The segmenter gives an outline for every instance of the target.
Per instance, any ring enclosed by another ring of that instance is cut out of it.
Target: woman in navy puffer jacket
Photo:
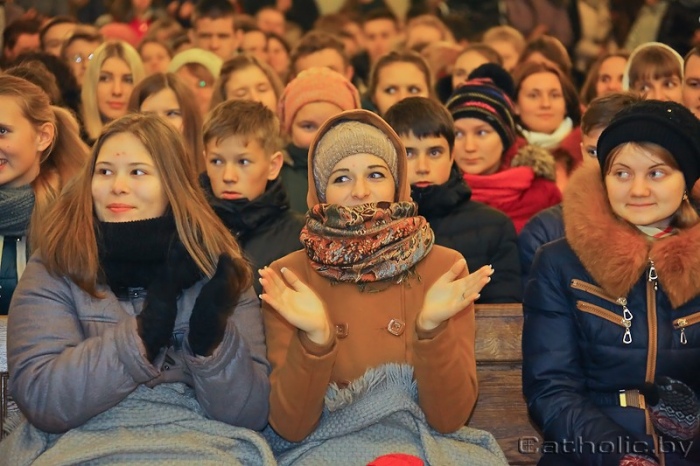
[[[700,389],[700,248],[700,221],[687,196],[700,175],[700,125],[692,114],[677,103],[646,101],[628,106],[616,116],[597,142],[600,167],[592,165],[581,168],[571,180],[563,201],[566,237],[542,247],[536,256],[524,295],[523,386],[531,417],[544,433],[547,450],[558,454],[544,454],[539,464],[622,465],[654,465],[660,463],[659,442],[666,448],[666,465],[698,464],[685,457],[690,441],[670,443],[672,439],[693,439],[697,434],[698,407],[693,398]],[[658,401],[658,387],[668,383],[667,377],[678,381],[672,394],[683,400],[684,389],[690,402],[685,405],[675,404],[664,394]],[[669,414],[669,407],[684,411],[685,418]]]

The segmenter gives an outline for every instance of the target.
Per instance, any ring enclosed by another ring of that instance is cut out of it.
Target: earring
[[[687,190],[686,193],[685,191],[682,199],[683,201],[687,201],[688,199]]]

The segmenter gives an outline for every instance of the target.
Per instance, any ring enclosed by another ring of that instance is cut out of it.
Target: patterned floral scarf
[[[417,215],[418,205],[412,202],[380,202],[348,207],[332,204],[318,204],[308,212],[306,224],[301,233],[300,238],[315,270],[323,276],[335,281],[361,284],[375,282],[398,277],[400,281],[421,260],[428,254],[434,242],[434,234],[425,218]]]

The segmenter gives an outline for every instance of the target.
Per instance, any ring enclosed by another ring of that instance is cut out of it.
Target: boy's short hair
[[[388,109],[384,118],[399,136],[406,136],[412,133],[416,137],[420,139],[427,137],[442,137],[446,139],[451,153],[454,147],[455,135],[454,124],[451,114],[442,104],[433,99],[422,97],[409,97],[398,102]]]
[[[293,75],[297,75],[296,64],[299,59],[326,49],[331,49],[337,51],[342,58],[346,69],[350,64],[350,60],[345,50],[345,45],[341,39],[337,36],[323,31],[310,31],[302,37],[293,50],[290,57],[290,67]]]
[[[362,27],[367,23],[376,20],[389,20],[393,22],[397,30],[401,29],[398,17],[390,10],[387,8],[378,8],[372,10],[362,17],[361,22]]]
[[[235,11],[233,5],[227,0],[199,0],[196,4],[191,17],[191,25],[196,26],[197,19],[206,18],[214,20],[229,17],[235,17]]]
[[[641,102],[643,99],[635,93],[629,92],[619,92],[610,94],[593,99],[582,116],[581,121],[581,130],[584,135],[594,130],[607,127],[618,112],[624,108],[635,103]]]
[[[232,136],[239,136],[244,138],[246,144],[252,139],[256,140],[268,156],[281,149],[280,126],[279,119],[274,112],[260,102],[248,100],[229,100],[221,103],[207,114],[203,127],[203,139],[205,146],[212,140],[217,143]]]
[[[489,28],[483,35],[481,42],[487,44],[491,42],[501,41],[510,43],[520,55],[526,47],[527,43],[523,35],[516,29],[507,25],[501,25]]]

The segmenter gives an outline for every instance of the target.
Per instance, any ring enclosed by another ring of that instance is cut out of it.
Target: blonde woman
[[[88,64],[84,79],[81,95],[82,103],[82,114],[84,129],[84,138],[90,143],[96,140],[105,124],[122,116],[126,115],[128,102],[133,89],[145,76],[144,68],[138,52],[130,45],[123,41],[110,41],[104,43],[97,48]]]

